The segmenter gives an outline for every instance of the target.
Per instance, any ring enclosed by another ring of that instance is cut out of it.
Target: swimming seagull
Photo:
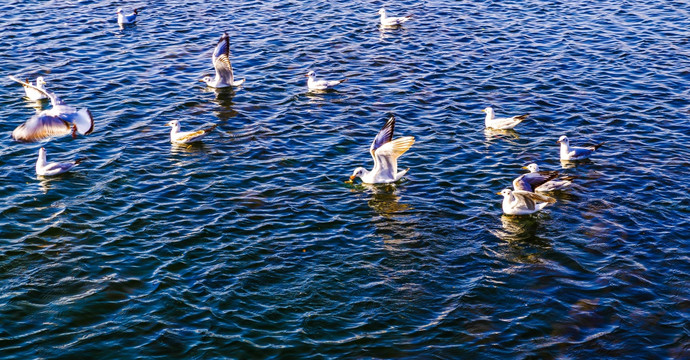
[[[77,109],[68,105],[53,93],[47,90],[23,82],[10,75],[10,79],[21,83],[43,94],[49,98],[51,103],[51,108],[37,113],[24,123],[18,126],[12,133],[12,138],[18,141],[32,142],[53,136],[65,135],[71,133],[73,137],[76,137],[77,132],[83,135],[88,135],[94,130],[94,121],[92,116],[87,108]]]
[[[172,128],[170,134],[171,142],[175,144],[187,144],[199,141],[210,132],[215,129],[217,125],[214,125],[210,127],[199,130],[187,132],[180,132],[180,124],[178,120],[173,120],[165,124],[167,126],[171,126]]]
[[[42,146],[39,150],[39,155],[36,164],[36,174],[40,176],[53,176],[61,174],[66,172],[70,170],[81,162],[81,158],[73,162],[68,162],[60,163],[52,162],[48,163],[46,159],[46,150]]]
[[[508,118],[495,118],[494,110],[490,107],[483,109],[482,111],[486,113],[485,122],[485,127],[494,129],[503,130],[512,129],[521,122],[527,118],[530,114],[515,116]]]
[[[244,78],[238,81],[234,81],[234,74],[230,60],[229,39],[227,32],[221,36],[221,37],[215,48],[211,59],[215,69],[215,78],[212,79],[210,76],[206,76],[198,81],[205,82],[207,86],[215,88],[223,88],[232,86],[236,87],[240,86],[245,82]]]
[[[10,79],[18,82],[23,85],[25,91],[26,97],[31,100],[35,101],[48,98],[46,95],[41,92],[36,90],[28,85],[32,85],[27,78],[27,81],[22,81],[10,75]],[[36,80],[36,84],[32,86],[43,90],[46,90],[45,86],[46,84],[43,77],[39,76]]]
[[[593,146],[585,147],[574,147],[569,146],[569,139],[564,135],[559,138],[558,143],[560,143],[560,160],[572,160],[570,161],[588,159],[592,153],[604,144],[603,142],[599,144]]]
[[[356,168],[350,178],[351,183],[357,176],[365,183],[371,184],[384,183],[391,183],[399,180],[410,170],[408,169],[398,172],[397,169],[397,159],[409,149],[414,144],[415,140],[413,136],[407,136],[392,140],[395,124],[395,117],[391,116],[377,135],[370,146],[370,153],[374,161],[374,167],[370,172],[362,167]]]
[[[513,180],[513,189],[517,191],[535,192],[537,188],[550,181],[558,177],[559,173],[558,171],[544,171],[540,172],[533,172],[521,175]]]
[[[310,71],[305,75],[309,78],[307,83],[309,91],[324,91],[332,88],[337,85],[347,81],[347,78],[340,80],[315,80],[316,74],[314,71]]]
[[[542,184],[537,186],[534,190],[536,192],[548,192],[562,190],[569,188],[572,184],[572,180],[576,178],[575,176],[563,176],[551,179],[546,182]],[[531,176],[548,176],[554,172],[550,171],[540,171],[539,167],[536,163],[532,163],[522,168],[530,170],[530,173],[524,175]]]
[[[380,16],[380,22],[383,27],[396,27],[401,25],[412,17],[412,15],[410,15],[403,17],[387,17],[386,15],[386,11],[383,7],[377,12]]]
[[[132,14],[128,15],[124,15],[122,8],[118,8],[117,10],[118,22],[119,25],[130,24],[134,23],[138,14],[138,10],[136,8],[134,9]]]
[[[555,199],[548,196],[526,191],[518,190],[513,191],[507,188],[496,194],[503,195],[502,209],[505,215],[526,215],[534,213],[542,209],[547,205],[555,203]]]

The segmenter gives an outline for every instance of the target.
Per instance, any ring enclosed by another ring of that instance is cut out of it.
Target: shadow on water
[[[505,130],[489,129],[484,129],[484,133],[486,138],[486,142],[489,142],[497,140],[516,140],[520,138],[519,133],[512,129]]]
[[[520,263],[542,263],[541,254],[552,248],[552,242],[548,239],[538,236],[545,231],[541,228],[541,214],[526,216],[515,216],[501,215],[502,229],[489,230],[492,234],[502,240],[504,243],[502,254],[508,260]]]

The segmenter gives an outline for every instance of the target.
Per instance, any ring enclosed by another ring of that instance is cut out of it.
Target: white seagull
[[[603,142],[599,144],[593,146],[585,147],[574,147],[569,146],[569,139],[564,135],[559,138],[558,143],[560,143],[560,160],[571,161],[581,160],[588,159],[592,153],[604,144]]]
[[[513,129],[517,125],[524,120],[530,115],[528,114],[515,116],[508,118],[495,118],[494,110],[490,107],[483,109],[482,111],[486,113],[485,122],[485,127],[494,129],[503,130]]]
[[[562,176],[560,177],[551,179],[542,184],[537,186],[534,190],[536,192],[547,192],[563,190],[569,188],[572,184],[572,180],[576,178],[575,176]],[[531,176],[548,176],[554,172],[550,171],[540,171],[539,165],[533,163],[522,168],[529,170],[530,173],[524,175]]]
[[[138,10],[134,9],[132,14],[128,15],[124,15],[122,8],[118,8],[117,10],[118,22],[119,25],[130,24],[134,23],[138,14]]]
[[[187,144],[199,141],[210,132],[215,129],[217,125],[214,125],[210,127],[194,131],[184,132],[180,132],[180,124],[178,120],[173,120],[165,124],[167,126],[171,126],[172,128],[170,133],[171,143],[178,144]]]
[[[46,159],[46,150],[42,146],[39,150],[39,155],[36,164],[36,174],[40,176],[53,176],[61,174],[66,172],[70,170],[81,162],[81,160],[77,160],[73,162],[68,162],[60,163],[52,162],[48,163]]]
[[[547,205],[555,203],[555,199],[548,196],[526,191],[518,190],[513,191],[509,189],[505,189],[496,194],[503,195],[502,209],[505,215],[526,215],[534,213],[542,209]]]
[[[94,130],[94,121],[92,116],[87,108],[77,109],[68,105],[53,93],[47,90],[23,82],[10,75],[10,79],[21,83],[43,94],[49,98],[51,103],[51,109],[41,111],[19,126],[12,133],[12,138],[18,141],[23,141],[28,142],[40,140],[49,137],[69,134],[71,132],[74,138],[78,132],[83,135],[88,135]]]
[[[386,15],[386,11],[383,7],[377,12],[380,16],[380,22],[383,27],[396,27],[401,25],[412,17],[412,15],[410,15],[403,17],[387,17]]]
[[[309,78],[307,83],[309,91],[324,91],[332,88],[337,85],[347,81],[347,78],[340,80],[316,80],[316,73],[313,71],[309,71],[305,76]]]
[[[374,161],[374,167],[370,172],[362,167],[356,168],[350,178],[351,183],[357,176],[365,183],[371,184],[386,183],[391,183],[399,180],[410,170],[408,169],[398,172],[397,169],[397,159],[409,149],[414,144],[415,140],[413,136],[407,136],[392,140],[395,124],[395,117],[391,116],[376,136],[370,147],[370,153]]]
[[[31,84],[28,79],[25,81],[21,81],[14,77],[10,75],[10,79],[11,79],[20,83],[23,87],[25,91],[26,97],[34,101],[49,98],[42,92],[34,89],[34,87],[42,90],[46,91],[45,87],[46,83],[42,76],[37,77],[35,86]]]
[[[215,88],[224,88],[233,86],[236,87],[240,86],[245,82],[244,78],[238,81],[234,81],[234,75],[230,59],[229,41],[229,37],[227,33],[224,33],[221,37],[215,48],[211,59],[215,69],[215,78],[211,78],[211,76],[206,76],[198,81],[205,82],[207,86]]]

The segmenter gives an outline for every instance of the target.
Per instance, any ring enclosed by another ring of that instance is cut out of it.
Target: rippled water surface
[[[58,358],[470,358],[690,358],[689,146],[690,6],[681,1],[443,1],[382,3],[377,1],[182,1],[178,2],[12,1],[4,6],[0,29],[0,133],[0,323],[0,351],[5,359]],[[32,78],[40,75],[69,104],[90,109],[97,123],[93,135],[55,138],[39,143],[16,143],[9,133],[33,114],[37,104],[22,98],[22,89],[6,77]],[[554,194],[558,201],[534,217],[502,217],[500,192],[531,162],[578,177],[572,190]],[[397,117],[396,136],[413,135],[418,142],[399,161],[410,173],[397,185],[370,187],[343,183],[356,166],[372,167],[368,146],[390,113]],[[223,31],[229,32],[236,77],[247,79],[244,87],[234,92],[209,90],[196,80],[212,71],[210,52]],[[589,161],[563,170],[558,159],[557,137],[566,134],[574,144],[606,143]],[[33,167],[40,146],[47,148],[49,161],[88,158],[70,174],[50,179],[37,179]],[[202,144],[187,147],[171,146],[166,121],[180,119],[183,130],[217,123],[218,127]],[[485,132],[481,109],[491,104],[499,115],[532,114],[512,132]],[[315,70],[326,78],[349,78],[337,91],[319,94],[306,93],[306,71]],[[415,14],[403,29],[379,30],[377,11],[384,4],[392,15]],[[116,7],[142,7],[137,25],[118,29]]]

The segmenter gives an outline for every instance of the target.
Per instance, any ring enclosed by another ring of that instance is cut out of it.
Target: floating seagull
[[[207,86],[215,88],[223,88],[232,86],[237,87],[242,85],[245,81],[245,79],[234,81],[234,76],[232,66],[230,61],[229,38],[228,34],[224,33],[221,37],[213,52],[212,60],[215,70],[215,78],[212,79],[210,76],[206,76],[198,81],[205,82]]]
[[[495,118],[494,110],[490,107],[483,109],[482,111],[486,113],[485,122],[485,127],[494,129],[503,130],[512,129],[521,122],[527,118],[530,114],[515,116],[508,118]]]
[[[558,171],[543,171],[541,172],[533,172],[522,175],[513,180],[513,186],[514,190],[518,191],[534,192],[538,188],[544,184],[558,177],[559,173]]]
[[[35,101],[48,98],[45,94],[40,91],[35,90],[34,87],[46,91],[44,78],[41,76],[37,77],[35,86],[31,84],[28,79],[25,82],[21,81],[14,77],[10,76],[10,80],[11,79],[18,82],[23,85],[25,91],[26,97],[31,100]]]
[[[412,15],[410,15],[403,17],[387,17],[386,15],[386,11],[383,7],[377,12],[380,16],[380,22],[383,27],[396,27],[401,25],[412,17]]]
[[[309,78],[307,83],[309,91],[324,91],[332,88],[337,85],[347,81],[347,78],[340,80],[315,80],[316,74],[314,71],[310,71],[305,75]]]
[[[171,126],[172,128],[170,134],[171,142],[175,144],[187,144],[199,141],[210,132],[215,129],[217,125],[214,125],[210,127],[199,130],[187,132],[180,132],[180,124],[178,120],[173,120],[165,124],[167,126]]]
[[[48,137],[64,135],[71,133],[75,138],[77,132],[84,135],[90,134],[94,128],[94,123],[93,118],[88,109],[83,108],[78,110],[73,107],[68,105],[53,93],[47,90],[23,82],[10,75],[10,79],[21,83],[28,87],[43,94],[49,98],[51,103],[51,109],[44,110],[33,116],[23,124],[19,125],[12,133],[12,138],[18,141],[24,141],[28,142],[40,140]]]
[[[377,135],[371,145],[370,149],[370,153],[374,161],[374,167],[370,172],[362,167],[356,168],[350,178],[351,183],[356,177],[360,177],[363,182],[368,184],[387,183],[391,183],[397,181],[409,171],[409,168],[399,172],[397,170],[397,159],[409,149],[415,141],[414,136],[407,136],[392,140],[395,124],[395,117],[391,116]]]
[[[66,172],[70,170],[82,161],[79,159],[73,162],[58,163],[54,162],[47,163],[46,156],[46,152],[45,148],[41,147],[39,151],[39,155],[36,164],[36,174],[40,176],[53,176],[61,174]]]
[[[569,188],[572,184],[572,180],[575,179],[575,176],[560,176],[562,177],[552,179],[542,184],[537,186],[534,190],[536,192],[548,192],[562,190]],[[526,175],[536,174],[536,176],[550,176],[548,175],[554,172],[550,171],[540,171],[539,167],[536,163],[532,163],[522,168],[530,170],[530,173]]]
[[[547,205],[555,203],[555,199],[548,196],[526,191],[518,190],[513,191],[509,189],[505,189],[496,194],[503,195],[502,209],[505,215],[526,215],[534,213],[542,209]]]
[[[119,25],[130,24],[134,23],[138,14],[138,10],[134,9],[132,14],[128,15],[124,15],[122,8],[118,8],[117,10],[118,22]]]
[[[564,135],[559,138],[558,143],[560,143],[560,160],[572,160],[570,161],[588,159],[592,153],[604,144],[603,142],[599,144],[593,146],[585,147],[574,147],[569,146],[569,139]]]

